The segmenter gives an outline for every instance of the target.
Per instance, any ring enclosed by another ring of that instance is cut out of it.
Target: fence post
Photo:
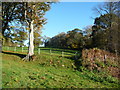
[[[22,48],[22,53],[23,51],[23,46]]]
[[[14,52],[16,52],[16,46],[14,49]]]
[[[62,57],[64,57],[64,52],[62,50]]]
[[[40,54],[40,48],[38,48],[38,54]]]
[[[50,50],[50,56],[52,53],[51,48]]]

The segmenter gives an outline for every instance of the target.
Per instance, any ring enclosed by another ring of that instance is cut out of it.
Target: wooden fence
[[[78,52],[69,53],[65,51],[62,51],[65,49],[61,50],[57,50],[53,49],[55,50],[51,49],[47,49],[45,50],[42,48],[43,49],[39,48],[35,48],[34,50],[35,54],[39,54],[44,53],[45,54],[46,53],[50,55],[55,55],[56,54],[60,56],[64,57],[68,55],[69,56],[70,55],[74,55],[77,60],[78,57]],[[2,49],[2,51],[15,52],[21,52],[19,53],[23,52],[21,53],[27,53],[28,51],[28,47],[15,47],[3,46]]]

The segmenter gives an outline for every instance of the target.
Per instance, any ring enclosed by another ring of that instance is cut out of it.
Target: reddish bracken
[[[120,78],[119,70],[118,65],[119,62],[120,58],[119,56],[113,53],[108,52],[104,50],[99,50],[101,49],[93,48],[95,49],[91,49],[87,50],[87,49],[82,51],[83,66],[87,67],[90,71],[91,70],[97,69],[99,71],[103,69],[104,67],[103,65],[102,67],[103,64],[107,66],[106,72],[107,70],[112,76]],[[113,66],[111,65],[115,64],[118,66]],[[101,64],[102,62],[102,65]]]

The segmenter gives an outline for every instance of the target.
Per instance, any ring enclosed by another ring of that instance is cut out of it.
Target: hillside
[[[3,66],[2,79],[3,77],[2,86],[4,88],[104,88],[118,88],[118,82],[117,78],[113,77],[103,73],[97,73],[99,72],[94,73],[88,70],[84,69],[84,67],[80,67],[78,72],[77,68],[78,68],[75,63],[77,62],[70,57],[69,58],[67,57],[51,56],[47,54],[43,54],[41,53],[40,55],[36,54],[37,56],[36,60],[34,61],[26,62],[21,60],[21,56],[25,55],[25,53],[18,52],[4,51],[2,54],[2,60]]]

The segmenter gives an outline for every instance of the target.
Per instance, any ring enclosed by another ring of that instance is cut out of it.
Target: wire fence
[[[79,53],[79,52],[72,50],[59,49],[55,48],[36,48],[35,46],[34,51],[34,53],[37,54],[46,54],[60,56],[64,57],[67,56],[75,56],[75,58],[77,58]],[[26,53],[26,55],[28,51],[28,47],[13,47],[7,46],[3,46],[2,49],[2,51],[12,52],[19,53]]]

